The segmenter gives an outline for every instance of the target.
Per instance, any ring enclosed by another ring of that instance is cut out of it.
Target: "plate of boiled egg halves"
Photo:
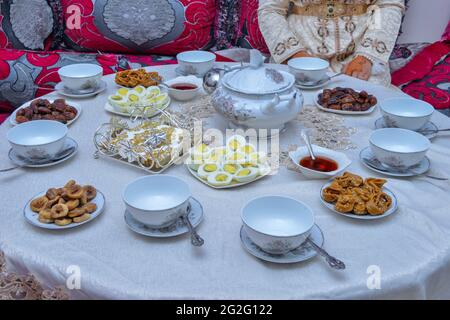
[[[227,140],[226,146],[211,147],[204,144],[197,145],[190,150],[190,154],[186,161],[186,165],[190,173],[200,181],[213,188],[221,189],[237,187],[251,183],[260,179],[269,174],[271,170],[266,152],[259,152],[255,146],[246,142],[245,137],[238,135],[234,135]]]

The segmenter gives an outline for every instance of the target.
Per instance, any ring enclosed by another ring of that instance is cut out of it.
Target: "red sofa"
[[[172,63],[176,63],[174,56],[179,52],[192,49],[214,50],[226,49],[234,47],[256,48],[268,54],[268,51],[258,26],[257,13],[258,0],[134,0],[130,1],[114,0],[2,0],[0,4],[0,122],[6,118],[12,110],[27,101],[51,91],[55,84],[60,81],[57,70],[64,65],[82,62],[96,63],[102,66],[106,75],[124,69]],[[410,46],[397,46],[393,53],[391,67],[395,70],[401,67],[419,51],[423,48],[426,44],[415,44]]]

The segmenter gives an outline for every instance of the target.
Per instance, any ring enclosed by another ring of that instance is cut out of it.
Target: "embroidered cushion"
[[[63,29],[61,4],[59,0],[4,0],[0,2],[0,48],[9,48],[39,50],[45,50],[58,47],[62,40],[62,35]]]
[[[194,0],[61,0],[65,17],[66,28],[65,33],[65,42],[68,47],[80,51],[93,51],[131,53],[147,53],[169,55],[174,55],[182,51],[209,48],[212,44],[212,32],[215,14],[215,0],[198,1]]]

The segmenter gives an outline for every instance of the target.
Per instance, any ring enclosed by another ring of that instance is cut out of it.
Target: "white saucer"
[[[319,89],[325,86],[331,82],[331,79],[328,75],[327,77],[322,79],[320,82],[313,84],[303,83],[296,81],[295,84],[296,87],[305,90],[314,90]]]
[[[29,106],[32,101],[37,100],[35,99],[24,104],[18,108],[10,115],[8,119],[11,125],[15,126],[19,124],[16,121],[16,113],[21,109]],[[67,122],[67,126],[71,125],[72,123],[78,119],[81,114],[82,110],[82,106],[78,104],[73,102],[66,101],[67,105],[74,107],[77,111],[75,118]],[[49,99],[50,102],[53,103],[55,99]]]
[[[285,254],[277,255],[271,254],[264,251],[258,246],[252,242],[246,233],[243,227],[241,227],[240,234],[241,241],[243,246],[249,253],[258,258],[265,261],[282,264],[295,263],[307,260],[317,255],[317,253],[312,246],[306,243],[302,244],[299,248],[293,250]],[[314,225],[311,231],[310,239],[319,246],[322,247],[324,243],[324,237],[322,231],[318,225]]]
[[[431,164],[427,156],[417,165],[411,168],[410,167],[411,171],[405,172],[400,171],[392,167],[389,167],[383,164],[378,160],[376,159],[369,146],[361,150],[359,157],[362,163],[368,168],[374,171],[388,176],[399,177],[411,177],[420,175],[427,172],[430,168]]]
[[[69,91],[67,88],[65,88],[62,82],[58,83],[55,87],[55,89],[57,93],[68,97],[75,98],[85,98],[94,96],[102,92],[107,88],[107,84],[105,81],[101,80],[100,82],[100,86],[95,90],[91,92],[82,94]]]
[[[11,148],[8,154],[10,159],[14,164],[19,165],[24,167],[35,168],[41,168],[56,165],[65,161],[71,158],[76,154],[78,150],[78,146],[77,142],[73,139],[69,137],[67,137],[63,150],[56,156],[56,160],[50,160],[37,164],[27,160],[19,156]]]
[[[39,214],[31,210],[30,205],[31,201],[46,194],[46,192],[42,192],[38,194],[28,201],[24,208],[23,212],[25,217],[26,221],[35,226],[45,229],[54,230],[58,230],[74,228],[90,222],[99,216],[103,211],[105,202],[105,198],[102,192],[97,189],[97,194],[95,198],[91,202],[97,204],[97,210],[91,214],[91,219],[78,223],[72,223],[68,225],[62,226],[57,225],[53,223],[49,224],[41,223],[38,219]]]
[[[350,218],[362,220],[376,220],[384,218],[396,212],[398,208],[398,202],[396,197],[394,193],[390,189],[383,187],[382,191],[391,197],[392,201],[391,207],[382,215],[373,216],[369,214],[363,215],[359,215],[351,213],[346,214],[340,212],[335,209],[335,204],[326,202],[322,197],[323,191],[326,188],[332,183],[329,181],[321,188],[320,193],[320,198],[323,205],[332,211],[339,215],[344,216]]]
[[[179,219],[171,225],[167,227],[159,229],[149,227],[142,223],[138,221],[127,211],[125,211],[124,219],[128,227],[133,231],[144,236],[161,238],[174,237],[179,235],[184,234],[189,232],[188,226],[183,223],[181,219]],[[203,209],[199,201],[192,197],[191,196],[190,202],[191,210],[188,216],[189,219],[194,228],[195,228],[200,224],[203,219],[204,214]]]
[[[431,139],[435,138],[438,134],[438,128],[433,122],[429,121],[426,125],[416,132],[417,132],[423,135],[429,139]],[[387,128],[383,118],[382,117],[378,119],[377,119],[375,123],[375,128],[378,129],[383,128]]]

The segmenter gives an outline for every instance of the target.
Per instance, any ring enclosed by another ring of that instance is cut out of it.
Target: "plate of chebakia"
[[[365,179],[358,175],[346,171],[342,176],[339,176],[327,182],[321,189],[321,199],[323,204],[332,211],[340,215],[351,218],[365,220],[374,220],[384,218],[396,212],[398,206],[398,202],[394,193],[385,186],[387,180],[379,178],[374,178],[370,177]]]
[[[191,149],[189,156],[186,161],[186,165],[190,173],[201,182],[215,189],[221,189],[232,188],[242,186],[259,180],[270,174],[271,169],[266,152],[257,151],[256,146],[248,143],[244,137],[239,135],[234,135],[228,139],[225,146],[221,146],[211,147],[205,144],[198,145]]]

